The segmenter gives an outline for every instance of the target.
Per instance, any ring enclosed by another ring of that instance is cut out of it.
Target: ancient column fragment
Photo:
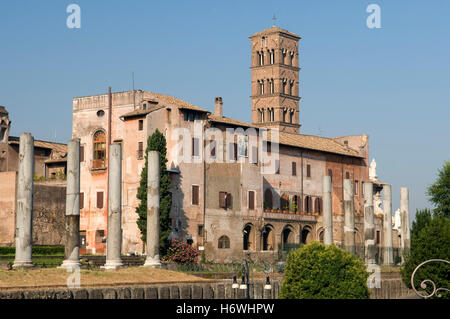
[[[364,228],[365,250],[365,263],[368,265],[375,264],[375,241],[374,218],[373,193],[373,183],[367,181],[364,185]]]
[[[323,176],[323,216],[324,238],[324,245],[331,245],[333,242],[333,230],[332,226],[333,222],[332,213],[332,200],[331,191],[332,187],[331,182],[331,176]]]
[[[20,135],[19,158],[16,205],[16,246],[15,259],[13,267],[16,268],[24,268],[33,267],[32,258],[32,230],[33,208],[33,189],[34,183],[33,179],[34,175],[34,139],[30,133],[23,133]]]
[[[147,267],[161,267],[159,251],[160,235],[160,218],[159,214],[160,202],[159,196],[160,188],[160,155],[158,151],[149,151],[147,156],[148,160],[147,201],[147,257],[144,266]]]
[[[344,218],[344,249],[352,254],[356,254],[355,245],[355,233],[354,212],[355,214],[354,204],[353,182],[349,179],[344,179],[344,213],[345,211]]]
[[[401,229],[402,251],[402,264],[404,261],[404,255],[409,253],[410,247],[410,234],[409,211],[409,189],[403,186],[400,190],[400,201],[401,223]]]
[[[109,172],[109,184],[108,207],[108,223],[107,246],[106,262],[104,266],[105,269],[112,270],[119,268],[123,266],[121,258],[122,229],[121,224],[121,204],[122,194],[121,190],[122,174],[122,163],[121,144],[110,144],[110,162],[108,170]]]
[[[79,244],[80,240],[79,236],[80,226],[80,139],[72,139],[67,146],[68,151],[67,156],[67,175],[66,198],[66,211],[65,222],[66,234],[65,255],[65,259],[60,267],[61,268],[79,268],[80,264],[79,257]]]
[[[383,187],[383,216],[384,214],[383,221],[384,236],[383,251],[383,264],[389,266],[394,264],[393,259],[393,248],[392,225],[392,200],[391,185],[385,184]]]

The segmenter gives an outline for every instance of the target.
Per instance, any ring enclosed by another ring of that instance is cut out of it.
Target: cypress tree
[[[160,251],[161,255],[165,255],[168,245],[168,238],[171,231],[170,208],[171,208],[172,198],[170,190],[170,181],[168,172],[166,170],[167,156],[166,158],[167,151],[166,140],[163,134],[157,129],[152,135],[148,137],[145,155],[145,165],[142,170],[141,175],[140,185],[138,189],[137,196],[140,202],[136,209],[138,216],[137,224],[141,232],[141,240],[146,243],[147,225],[147,191],[148,157],[148,152],[155,150],[160,153]]]

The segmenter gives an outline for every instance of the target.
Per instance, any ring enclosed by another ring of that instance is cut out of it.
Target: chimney
[[[223,106],[222,97],[216,97],[215,100],[214,115],[218,117],[223,117]]]

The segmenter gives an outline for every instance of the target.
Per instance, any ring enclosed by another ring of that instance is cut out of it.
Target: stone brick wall
[[[162,284],[142,286],[133,286],[94,288],[68,289],[48,289],[24,291],[16,291],[0,292],[0,299],[246,299],[246,290],[237,289],[233,289],[231,279],[217,282],[209,282]],[[383,280],[381,288],[375,289],[371,289],[371,299],[393,299],[410,297],[414,295],[413,291],[407,288],[399,278],[395,277]],[[264,290],[264,281],[256,281],[250,292],[251,299],[275,299],[279,296],[281,282],[277,280],[272,280],[272,290]]]

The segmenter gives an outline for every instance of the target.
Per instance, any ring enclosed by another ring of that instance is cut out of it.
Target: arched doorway
[[[295,236],[293,231],[291,227],[288,224],[283,230],[281,235],[282,243],[282,250],[285,250],[286,248],[286,247],[295,242],[294,237]]]
[[[262,234],[262,250],[266,251],[269,250],[274,250],[275,242],[273,227],[270,225],[265,225]]]
[[[243,234],[243,250],[255,250],[254,241],[254,231],[253,226],[252,224],[248,224],[244,227]]]
[[[302,230],[301,235],[301,243],[303,244],[307,244],[311,242],[312,240],[312,230],[309,226],[305,226]]]

